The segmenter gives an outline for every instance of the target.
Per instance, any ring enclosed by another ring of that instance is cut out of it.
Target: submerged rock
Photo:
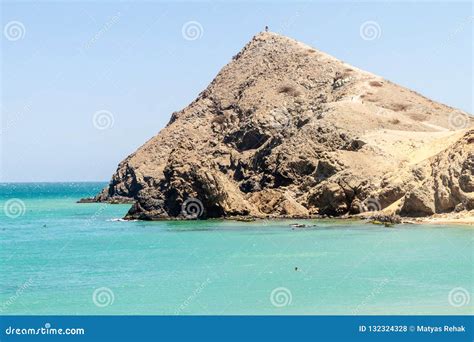
[[[376,214],[369,217],[370,222],[377,224],[391,225],[398,224],[402,223],[402,218],[398,215],[397,215]]]
[[[294,228],[304,228],[307,226],[304,224],[291,224],[290,226]]]

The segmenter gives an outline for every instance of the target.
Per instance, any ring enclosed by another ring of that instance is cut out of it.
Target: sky
[[[57,1],[17,2],[1,0],[1,89],[0,182],[108,181],[120,161],[156,134],[167,124],[172,113],[185,107],[208,85],[223,66],[257,33],[268,25],[270,30],[294,38],[351,64],[414,90],[436,101],[473,113],[473,6],[471,2],[456,3],[450,2],[289,2],[174,2],[132,1],[116,2],[94,1]]]

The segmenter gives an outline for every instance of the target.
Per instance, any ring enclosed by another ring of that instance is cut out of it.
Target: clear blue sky
[[[315,2],[309,3],[275,2],[192,3],[124,2],[3,2],[1,6],[1,72],[2,90],[1,181],[50,181],[109,180],[118,163],[161,129],[168,121],[172,112],[181,109],[193,100],[254,34],[268,24],[271,30],[295,38],[356,66],[380,75],[436,100],[473,113],[472,43],[473,15],[472,2],[456,3],[386,3]],[[94,112],[105,110],[113,114],[114,126],[102,130],[95,128],[93,122]],[[198,40],[183,39],[182,27],[188,21],[197,21],[203,27]],[[360,34],[360,26],[367,21],[375,21],[380,28],[375,40],[364,40]],[[20,39],[6,26],[13,21],[21,22]]]

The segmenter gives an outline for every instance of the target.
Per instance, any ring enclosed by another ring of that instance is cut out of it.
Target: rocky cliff
[[[128,200],[135,202],[126,217],[139,219],[237,217],[307,217],[319,215],[337,216],[372,211],[396,213],[406,216],[424,216],[440,213],[474,209],[474,139],[473,120],[470,115],[433,101],[382,78],[354,67],[292,39],[269,32],[258,34],[221,70],[209,86],[186,108],[172,114],[168,125],[120,164],[110,183],[94,200],[117,202]]]

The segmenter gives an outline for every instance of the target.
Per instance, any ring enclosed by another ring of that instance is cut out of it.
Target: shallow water
[[[104,183],[31,183],[27,184],[0,184],[0,269],[0,313],[9,314],[472,314],[474,310],[472,295],[474,287],[473,256],[473,229],[461,226],[422,226],[400,225],[390,228],[351,222],[324,220],[303,221],[317,226],[304,229],[293,229],[288,225],[297,221],[260,221],[247,223],[221,220],[203,221],[134,222],[113,220],[123,217],[130,205],[76,204],[78,198],[95,195]]]

